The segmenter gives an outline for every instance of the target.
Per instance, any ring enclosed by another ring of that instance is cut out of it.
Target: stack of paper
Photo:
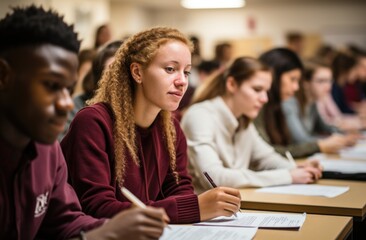
[[[335,160],[329,159],[331,160],[321,160],[321,162],[320,162],[323,167],[324,172],[325,171],[332,172],[337,172],[350,174],[355,173],[366,173],[366,162],[359,162],[347,160]]]
[[[366,160],[366,146],[362,144],[359,144],[354,147],[348,148],[340,151],[340,157],[346,159],[351,159]]]
[[[247,227],[270,228],[293,229],[299,229],[303,224],[306,218],[306,213],[300,214],[287,214],[265,213],[242,213],[238,212],[236,218],[235,216],[229,217],[219,217],[208,221],[197,223],[194,225],[215,226],[238,227]]]
[[[344,193],[349,190],[349,186],[343,187],[345,186],[331,186],[321,185],[297,184],[293,184],[291,185],[280,186],[272,187],[266,187],[255,190],[258,192],[272,193],[287,194],[303,195],[308,196],[323,196],[331,198],[339,195]]]
[[[249,240],[253,238],[257,232],[257,228],[238,228],[216,227],[195,226],[181,225],[169,225],[171,229],[165,228],[164,232],[160,239],[161,240],[205,240],[213,240],[211,239],[220,240],[235,240],[239,239],[244,240]]]

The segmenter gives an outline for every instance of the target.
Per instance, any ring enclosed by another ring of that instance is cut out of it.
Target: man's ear
[[[235,80],[232,76],[229,76],[226,80],[226,89],[228,93],[234,93],[236,90],[238,86],[238,85]]]
[[[9,80],[10,72],[10,67],[7,62],[7,61],[2,58],[0,58],[0,90],[6,89],[5,88]]]
[[[136,83],[140,84],[142,81],[142,72],[141,65],[139,63],[135,63],[135,62],[131,64],[130,67],[131,74]]]

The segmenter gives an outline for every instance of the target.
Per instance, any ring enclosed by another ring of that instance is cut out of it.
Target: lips
[[[169,92],[167,93],[178,97],[182,97],[183,96],[183,92],[179,91],[171,91],[173,92]]]
[[[53,119],[49,122],[53,125],[58,129],[60,129],[60,131],[64,131],[63,130],[67,121],[67,118],[56,118],[58,119]]]

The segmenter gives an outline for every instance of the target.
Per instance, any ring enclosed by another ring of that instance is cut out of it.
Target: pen
[[[291,162],[295,163],[295,162],[294,158],[293,158],[291,153],[288,151],[286,151],[285,154],[288,160]]]
[[[209,175],[205,170],[203,173],[206,178],[209,182],[213,188],[216,188],[217,186]],[[238,214],[234,213],[234,216],[237,217],[237,215]],[[239,207],[239,212],[241,212],[240,208]]]
[[[207,172],[203,172],[204,175],[210,183],[213,188],[216,188],[217,186],[213,181],[212,179]]]
[[[141,208],[145,209],[146,207],[147,206],[132,193],[126,188],[124,187],[122,187],[120,188],[123,195],[135,205],[140,208]],[[166,226],[170,229],[171,229],[169,225]]]

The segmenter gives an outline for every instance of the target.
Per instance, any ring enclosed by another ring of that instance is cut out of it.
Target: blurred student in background
[[[305,43],[305,39],[302,33],[295,31],[291,32],[288,32],[285,37],[286,39],[286,47],[294,52],[300,57],[304,56],[303,55]]]
[[[342,113],[351,114],[359,114],[363,115],[366,114],[366,106],[363,101],[363,96],[361,87],[357,81],[359,76],[359,66],[356,57],[348,53],[339,52],[335,58],[332,64],[332,70],[334,81],[332,88],[332,96],[338,107]]]
[[[366,128],[366,119],[362,118],[356,114],[344,114],[341,112],[331,96],[331,90],[333,82],[332,70],[329,66],[318,62],[311,62],[309,67],[305,70],[304,79],[307,83],[306,84],[312,86],[310,90],[313,92],[314,98],[316,101],[316,106],[319,114],[322,120],[327,124],[335,127],[344,132],[354,131],[358,131],[362,129]]]
[[[326,153],[336,153],[342,146],[338,143],[343,141],[341,136],[336,135],[330,138],[322,139],[299,143],[294,142],[292,138],[286,121],[286,117],[281,106],[283,102],[294,96],[296,91],[298,91],[300,79],[302,78],[303,69],[303,65],[297,54],[290,50],[285,48],[276,48],[263,53],[259,58],[262,63],[266,64],[272,68],[273,79],[271,87],[268,93],[268,102],[263,108],[257,119],[254,121],[260,135],[280,153],[284,155],[287,150],[296,158],[308,156],[320,151]]]
[[[316,106],[316,101],[327,95],[329,92],[331,87],[332,77],[331,69],[325,66],[308,63],[305,68],[303,76],[300,81],[300,87],[295,96],[288,99],[282,103],[282,109],[284,113],[287,125],[292,141],[296,143],[303,143],[316,141],[339,131],[336,127],[326,124],[321,117]],[[340,147],[350,146],[355,144],[358,137],[359,136],[351,134],[339,139]]]
[[[98,83],[102,76],[104,69],[108,67],[112,63],[114,59],[114,55],[122,43],[122,41],[115,41],[106,45],[99,50],[92,61],[92,67],[86,75],[82,85],[83,89],[83,92],[73,98],[74,106],[73,110],[69,113],[67,122],[65,126],[64,132],[58,137],[60,142],[68,130],[70,124],[77,112],[86,106],[86,102],[93,97],[94,93],[98,86]]]
[[[94,49],[96,50],[100,47],[112,40],[112,35],[111,30],[108,24],[103,24],[98,27],[95,32],[94,45]]]
[[[295,183],[312,183],[321,177],[321,171],[316,162],[309,163],[302,168],[297,168],[296,164],[281,156],[259,136],[252,122],[257,116],[264,104],[268,101],[267,92],[271,86],[272,78],[270,69],[253,58],[243,57],[236,59],[232,65],[225,71],[206,81],[197,91],[192,105],[184,115],[181,124],[187,138],[191,173],[193,175],[195,188],[198,192],[210,189],[210,185],[205,180],[202,172],[207,171],[217,185],[239,188],[252,186],[259,187]]]
[[[78,70],[78,79],[76,83],[71,92],[72,96],[74,97],[83,93],[84,92],[83,87],[83,83],[85,79],[89,77],[87,75],[91,69],[92,65],[92,62],[95,56],[96,52],[94,49],[84,49],[79,52],[78,57],[78,63],[79,61]]]
[[[218,44],[215,47],[215,55],[214,60],[220,64],[220,68],[223,69],[225,69],[230,66],[229,65],[233,59],[232,60],[233,55],[233,51],[232,46],[230,43],[226,42]]]
[[[196,68],[197,73],[198,77],[199,80],[198,85],[199,86],[211,75],[218,71],[220,67],[219,63],[217,61],[213,60],[210,61],[202,60],[198,66]],[[189,85],[186,92],[181,101],[179,105],[178,110],[182,112],[180,113],[183,114],[183,111],[188,107],[191,102],[193,96],[196,89],[197,88],[190,85]]]

